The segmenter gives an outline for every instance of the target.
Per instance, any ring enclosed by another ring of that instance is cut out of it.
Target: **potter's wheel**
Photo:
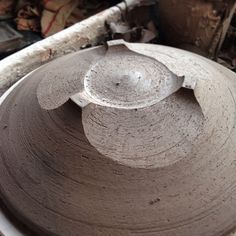
[[[235,74],[215,63],[191,53],[168,47],[144,44],[131,44],[115,41],[109,43],[108,48],[102,46],[85,50],[58,59],[40,68],[25,78],[4,97],[0,109],[1,146],[0,173],[0,181],[1,197],[9,209],[23,222],[35,231],[50,235],[144,235],[167,236],[171,235],[220,236],[228,232],[236,226],[236,163],[235,99],[236,91]]]

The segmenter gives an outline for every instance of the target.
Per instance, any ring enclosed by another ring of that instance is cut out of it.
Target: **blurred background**
[[[212,59],[235,71],[236,67],[236,0],[136,0],[140,2],[135,9],[129,10],[123,18],[121,22],[109,22],[107,25],[107,37],[101,40],[101,44],[106,40],[122,38],[128,42],[154,43],[168,45],[189,50]],[[118,0],[43,0],[39,1],[33,0],[0,0],[0,59],[5,57],[33,43],[48,37],[68,27],[121,2]]]

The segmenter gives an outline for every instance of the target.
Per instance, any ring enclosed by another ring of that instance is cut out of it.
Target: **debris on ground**
[[[7,48],[3,54],[2,50],[0,54],[0,59],[37,41],[52,35],[99,12],[116,4],[120,1],[118,0],[102,0],[104,1],[96,0],[43,0],[39,1],[35,0],[0,0],[0,20],[4,20],[4,22],[12,31],[17,30],[20,36],[22,34],[22,40],[20,45],[16,45],[16,47]],[[1,42],[5,39],[1,33],[0,37],[0,47],[4,48],[4,46]]]
[[[223,65],[236,72],[236,10],[232,21],[226,36],[225,40],[219,53],[217,58],[217,62]]]
[[[13,0],[1,0],[0,3],[0,20],[11,18],[13,16],[13,12],[15,1]]]
[[[121,21],[117,22],[106,22],[107,34],[105,40],[122,39],[129,42],[148,43],[154,43],[172,46],[180,48],[194,52],[212,59],[225,66],[235,71],[236,65],[236,4],[235,0],[192,0],[188,1],[184,0],[173,1],[165,0],[124,0],[129,8],[123,16]],[[2,0],[0,3],[0,19],[8,19],[9,25],[13,30],[16,29],[23,35],[25,41],[25,31],[28,35],[28,42],[22,45],[26,46],[31,43],[35,42],[35,38],[30,42],[31,36],[37,35],[37,41],[50,36],[64,29],[122,1],[120,0],[44,0],[39,1],[33,0]],[[105,39],[101,39],[102,44]]]
[[[31,2],[25,2],[25,4],[22,4],[17,10],[17,15],[15,19],[15,21],[17,25],[17,29],[20,31],[27,31],[40,32],[40,10],[38,5],[31,4]]]
[[[156,22],[157,24],[157,12],[152,10],[157,7],[156,1],[149,1],[149,4],[147,4],[147,1],[140,1],[140,6],[130,10],[127,13],[120,22],[107,22],[108,35],[108,40],[119,39],[123,39],[128,42],[149,43],[158,43],[158,32]],[[141,5],[142,2],[145,5]]]

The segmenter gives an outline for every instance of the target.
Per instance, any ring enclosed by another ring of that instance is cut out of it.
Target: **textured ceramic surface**
[[[98,47],[89,49],[60,58],[42,67],[22,80],[3,100],[0,109],[1,146],[0,173],[0,181],[1,195],[8,207],[16,212],[17,216],[35,230],[54,235],[131,235],[180,236],[184,235],[199,236],[220,236],[231,230],[236,224],[236,174],[236,150],[235,113],[236,77],[234,73],[203,58],[185,51],[161,46],[142,44],[129,44],[115,41],[108,44],[108,48]]]

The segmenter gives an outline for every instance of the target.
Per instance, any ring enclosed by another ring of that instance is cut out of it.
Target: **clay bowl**
[[[40,68],[24,78],[2,97],[0,109],[0,126],[1,130],[0,143],[0,182],[1,196],[10,210],[26,224],[41,235],[99,235],[106,236],[114,235],[125,236],[129,235],[172,236],[216,236],[225,234],[236,225],[236,146],[235,115],[236,77],[234,73],[213,62],[191,53],[173,48],[144,44],[131,44],[120,41],[110,41],[107,48],[102,46],[89,49],[62,57]]]

